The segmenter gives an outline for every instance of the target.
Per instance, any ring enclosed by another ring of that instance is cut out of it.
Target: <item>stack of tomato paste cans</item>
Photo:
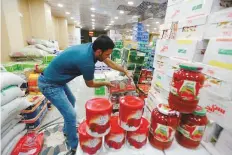
[[[207,124],[208,120],[206,116],[206,110],[198,105],[199,97],[199,92],[203,85],[205,80],[204,76],[201,72],[202,68],[191,64],[181,64],[180,69],[174,72],[169,95],[169,100],[168,98],[169,105],[159,104],[157,106],[152,112],[150,129],[149,132],[149,140],[152,146],[160,150],[164,150],[170,147],[175,136],[178,143],[183,146],[187,148],[197,148],[200,144],[205,128]]]
[[[119,115],[117,116],[111,116],[112,112],[112,104],[106,99],[102,98],[98,98],[92,99],[87,102],[85,106],[86,110],[86,120],[81,123],[78,129],[80,142],[80,147],[84,153],[91,154],[96,154],[100,152],[102,147],[103,138],[104,136],[105,140],[104,147],[109,150],[113,150],[113,151],[121,149],[125,145],[126,141],[130,147],[139,149],[146,145],[147,141],[148,133],[149,123],[146,119],[141,116],[143,115],[144,101],[138,97],[132,96],[124,96],[119,99],[120,104]]]

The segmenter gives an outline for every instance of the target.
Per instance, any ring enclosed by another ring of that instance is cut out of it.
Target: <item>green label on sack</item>
[[[192,11],[196,10],[201,9],[203,5],[202,4],[198,4],[200,5],[193,6]]]
[[[218,55],[219,54],[228,55],[232,55],[232,50],[230,49],[219,49]]]
[[[183,49],[178,49],[178,53],[184,53],[185,54],[187,50]]]

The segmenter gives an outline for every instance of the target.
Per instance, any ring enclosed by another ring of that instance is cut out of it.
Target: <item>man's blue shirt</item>
[[[84,79],[88,81],[94,79],[94,75],[95,65],[96,61],[94,56],[94,52],[92,48],[92,43],[87,43],[89,44],[83,44],[70,47],[65,50],[59,55],[55,58],[52,61],[49,65],[45,70],[44,73],[44,77],[49,81],[59,84],[63,84],[67,83],[73,79],[78,76],[83,75]]]

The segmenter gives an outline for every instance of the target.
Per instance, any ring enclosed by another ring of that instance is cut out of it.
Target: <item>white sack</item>
[[[11,86],[9,87],[8,87],[4,89],[1,90],[1,106],[2,106],[10,102],[18,97],[20,97],[24,95],[25,94],[19,87],[15,86]]]

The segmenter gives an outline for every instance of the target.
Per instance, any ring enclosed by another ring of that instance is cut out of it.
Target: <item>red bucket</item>
[[[119,99],[120,106],[119,113],[119,124],[124,130],[129,131],[134,131],[138,129],[140,125],[143,112],[144,102],[143,100],[137,97],[133,96],[124,96]]]
[[[129,146],[133,148],[139,149],[146,145],[147,141],[148,134],[149,122],[144,118],[142,118],[141,125],[138,130],[134,131],[128,131],[127,134],[127,141]]]
[[[125,131],[118,125],[118,121],[119,117],[117,116],[112,116],[110,121],[111,127],[111,131],[110,129],[109,135],[108,133],[105,137],[105,147],[109,149],[116,150],[117,150],[123,147],[124,143],[125,143],[125,139],[126,131]]]
[[[86,130],[88,134],[94,137],[102,137],[109,133],[110,129],[110,121],[109,123],[111,112],[112,114],[112,105],[107,99],[101,98],[96,98],[88,101],[87,102],[85,106],[86,110],[86,120],[87,126]]]
[[[96,138],[91,136],[86,132],[86,128],[87,126],[86,121],[85,121],[81,123],[78,129],[79,135],[80,146],[83,152],[89,154],[95,154],[99,152],[100,152],[102,145],[102,138]]]

